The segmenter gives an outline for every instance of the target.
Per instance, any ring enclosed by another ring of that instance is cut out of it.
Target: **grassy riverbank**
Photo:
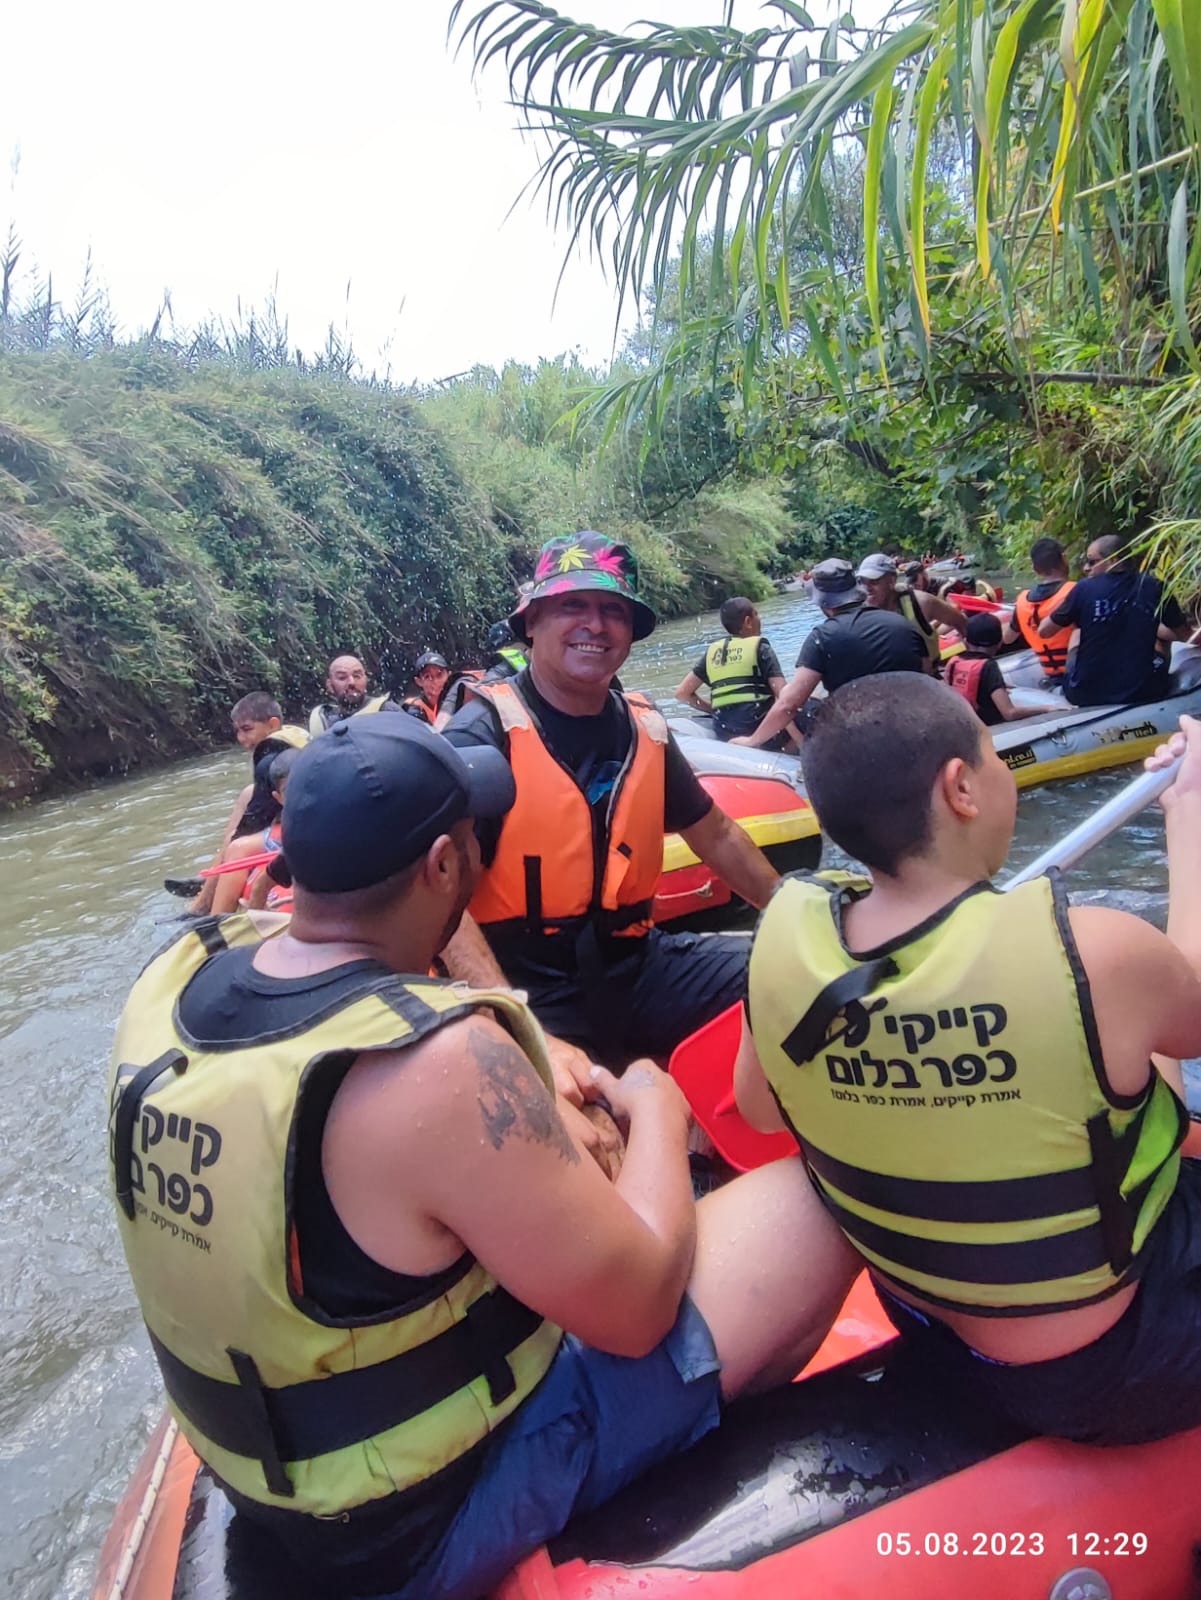
[[[412,654],[434,638],[454,652],[503,605],[511,581],[484,502],[454,467],[443,444],[406,399],[374,387],[282,369],[253,375],[209,363],[196,370],[162,350],[130,347],[84,357],[61,350],[3,357],[0,367],[0,769],[9,798],[27,795],[55,778],[72,779],[205,747],[226,731],[229,702],[248,687],[271,687],[293,708],[312,701],[331,650],[354,647],[389,678],[404,671]]]
[[[249,687],[271,688],[294,716],[318,698],[325,661],[342,649],[363,655],[381,687],[403,687],[416,654],[433,644],[464,661],[473,658],[489,623],[505,613],[540,541],[591,524],[628,540],[641,555],[646,594],[665,616],[706,608],[730,592],[767,593],[772,573],[790,569],[806,541],[822,543],[822,516],[856,497],[843,477],[814,496],[813,483],[740,476],[719,418],[697,415],[675,443],[636,457],[563,424],[564,415],[598,376],[564,362],[473,373],[420,397],[287,360],[257,360],[254,348],[202,355],[156,341],[73,349],[60,337],[43,348],[0,348],[0,805],[54,787],[211,747],[228,738],[227,707]],[[860,533],[872,523],[865,499]]]

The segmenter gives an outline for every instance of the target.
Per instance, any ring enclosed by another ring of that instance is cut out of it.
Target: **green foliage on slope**
[[[510,588],[483,503],[454,468],[441,441],[407,399],[374,387],[285,369],[251,373],[213,363],[194,368],[162,348],[130,346],[84,357],[65,349],[0,356],[0,761],[18,791],[35,787],[37,768],[73,773],[110,770],[153,754],[204,748],[221,731],[231,699],[253,686],[274,689],[294,713],[318,696],[323,664],[338,649],[359,651],[387,682],[402,681],[414,654],[433,639],[457,652],[504,606]]]

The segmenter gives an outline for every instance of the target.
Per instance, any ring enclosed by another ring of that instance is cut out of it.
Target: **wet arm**
[[[548,1092],[523,1053],[496,1024],[473,1019],[467,1037],[442,1043],[463,1094],[441,1094],[444,1117],[430,1126],[432,1157],[422,1165],[422,1203],[520,1300],[602,1350],[634,1358],[651,1350],[672,1325],[690,1272],[695,1244],[695,1213],[686,1155],[688,1110],[676,1086],[651,1063],[634,1063],[620,1081],[600,1072],[599,1081],[618,1114],[629,1120],[628,1144],[619,1177],[611,1185],[591,1162],[579,1160]]]
[[[1007,689],[1000,688],[994,690],[991,696],[992,702],[1006,722],[1018,720],[1043,714],[1046,708],[1041,706],[1023,707],[1015,706]]]
[[[713,805],[703,817],[689,828],[680,830],[681,835],[690,848],[706,865],[710,866],[735,893],[755,907],[761,908],[766,904],[779,880],[779,875],[763,853],[739,826],[718,805]]]
[[[754,733],[730,742],[756,748],[762,746],[788,725],[794,716],[805,704],[821,682],[821,674],[812,668],[800,667],[782,691],[767,715]]]
[[[783,1131],[786,1126],[759,1059],[747,1017],[744,1011],[740,1044],[734,1068],[734,1090],[737,1107],[744,1118],[753,1128],[762,1133]]]
[[[965,624],[965,616],[960,610],[947,600],[925,591],[915,591],[917,603],[927,621],[934,625],[941,625],[957,632],[962,632]]]
[[[675,698],[701,712],[708,714],[712,709],[711,704],[696,693],[702,685],[702,681],[695,673],[690,671],[685,677],[675,691]]]
[[[511,985],[496,959],[481,929],[468,912],[464,912],[459,928],[442,950],[441,956],[451,977],[476,989],[509,989]],[[585,1050],[547,1033],[546,1041],[558,1093],[575,1106],[582,1106],[584,1097],[583,1085],[587,1082],[593,1064]]]

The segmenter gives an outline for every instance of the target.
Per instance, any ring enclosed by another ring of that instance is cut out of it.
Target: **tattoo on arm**
[[[514,1136],[545,1145],[572,1164],[579,1164],[579,1152],[559,1117],[553,1097],[539,1078],[525,1056],[515,1044],[473,1030],[470,1036],[470,1049],[479,1073],[479,1105],[485,1131],[494,1149],[499,1150],[507,1139]]]

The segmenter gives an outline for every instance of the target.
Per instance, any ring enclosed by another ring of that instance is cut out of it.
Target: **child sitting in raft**
[[[967,617],[963,630],[966,646],[962,654],[949,660],[944,667],[944,681],[965,698],[987,727],[1040,714],[1046,708],[1041,706],[1021,707],[1014,705],[996,659],[1002,640],[1002,626],[997,616],[987,613],[978,613]]]
[[[280,910],[291,910],[291,888],[276,882],[271,876],[268,864],[260,864],[242,871],[226,871],[217,878],[212,907],[213,914],[222,915],[242,908]],[[282,856],[282,829],[281,822],[288,776],[300,751],[289,749],[265,758],[259,765],[266,768],[265,779],[278,814],[262,833],[249,834],[233,841],[225,852],[224,865],[230,866],[237,861],[252,860],[267,851]]]

